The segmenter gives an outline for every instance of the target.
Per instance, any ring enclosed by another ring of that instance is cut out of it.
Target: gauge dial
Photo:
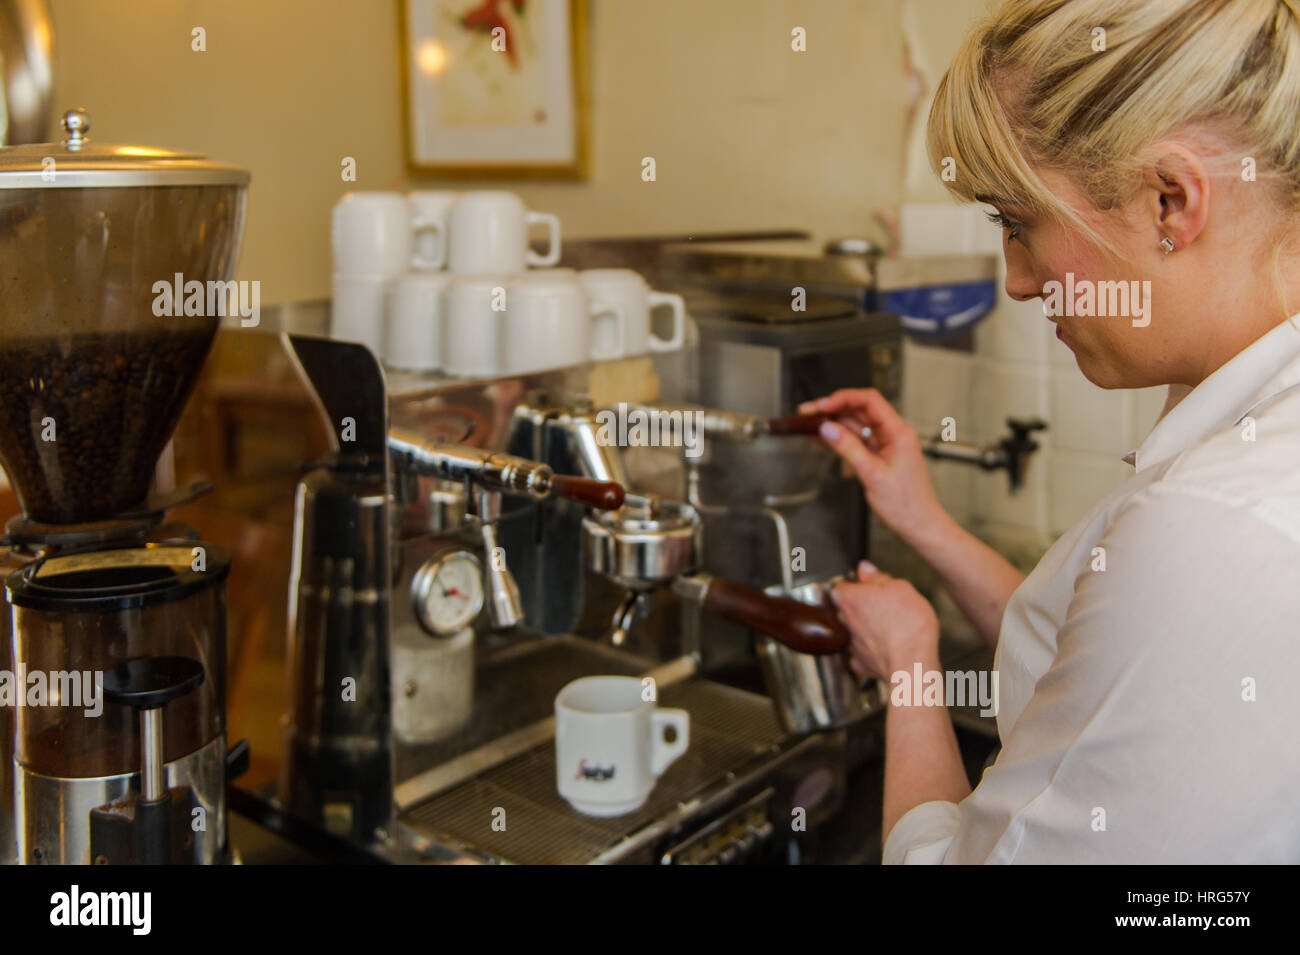
[[[415,573],[412,583],[412,594],[417,620],[426,631],[438,636],[451,636],[471,626],[483,607],[484,599],[481,563],[473,553],[466,550],[456,549],[441,552],[428,559]]]

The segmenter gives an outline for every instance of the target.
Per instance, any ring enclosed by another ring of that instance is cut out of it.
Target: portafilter
[[[646,590],[669,585],[678,596],[697,602],[706,611],[760,631],[793,650],[807,654],[832,654],[844,651],[850,636],[832,609],[767,594],[733,581],[696,571],[700,547],[700,521],[697,511],[688,505],[629,493],[621,509],[583,518],[588,568],[631,590]]]

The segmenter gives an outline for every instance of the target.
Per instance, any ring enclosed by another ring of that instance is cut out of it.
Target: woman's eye
[[[998,225],[1003,229],[1010,230],[1009,239],[1014,240],[1018,238],[1022,226],[1018,223],[1009,219],[999,212],[986,212],[985,214],[989,221]]]

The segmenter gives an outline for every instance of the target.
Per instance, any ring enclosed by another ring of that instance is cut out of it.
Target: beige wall
[[[824,236],[868,230],[873,208],[897,204],[903,184],[902,0],[592,0],[589,6],[592,107],[590,182],[510,185],[536,208],[559,213],[568,235],[579,237],[793,226]],[[253,183],[240,276],[262,280],[264,303],[325,296],[329,285],[329,210],[347,188],[400,189],[434,183],[409,179],[404,171],[398,51],[399,0],[51,0],[55,21],[57,106],[84,106],[92,113],[93,135],[105,141],[148,144],[196,151],[252,169]],[[973,0],[928,0],[920,4],[923,30],[949,31],[979,5]],[[358,184],[341,183],[338,164],[344,155],[358,158]],[[207,53],[190,52],[190,30],[197,25],[207,29]],[[791,27],[807,29],[808,53],[790,52]],[[640,159],[655,156],[659,181],[641,182]]]

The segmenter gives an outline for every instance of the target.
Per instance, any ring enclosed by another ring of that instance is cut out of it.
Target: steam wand
[[[502,555],[496,529],[502,492],[541,500],[553,495],[568,498],[601,510],[614,510],[623,505],[625,490],[621,484],[555,474],[548,465],[511,455],[458,445],[433,443],[416,434],[398,429],[389,432],[388,447],[398,471],[465,483],[467,493],[473,490],[485,559],[483,565],[485,601],[493,628],[500,630],[516,625],[525,618],[519,588]]]

